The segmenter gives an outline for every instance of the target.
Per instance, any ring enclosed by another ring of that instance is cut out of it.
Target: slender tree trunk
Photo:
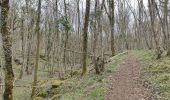
[[[24,58],[25,58],[25,54],[23,53],[25,53],[24,46],[25,45],[24,40],[24,19],[22,18],[24,18],[22,14],[21,25],[21,30],[20,28],[21,33],[22,47],[22,59],[23,59],[22,66],[20,70],[20,71],[19,79],[22,79],[23,73],[24,63],[25,59]]]
[[[68,42],[69,34],[68,35],[69,30],[67,29],[65,29],[66,34],[65,32],[64,48],[63,61],[65,72],[66,74],[66,65],[67,59],[66,55],[67,55],[66,51]],[[64,0],[64,11],[66,19],[66,21],[68,21],[67,8],[66,0]]]
[[[103,41],[104,43],[103,38],[103,31],[102,20],[103,12],[105,1],[106,0],[102,0],[102,3],[100,8],[101,14],[99,15],[98,24],[99,31],[100,37],[100,42],[99,42],[101,46],[100,45],[101,50],[100,54],[101,52],[101,58],[103,62],[104,60],[104,52]],[[104,65],[101,69],[102,73],[104,70]]]
[[[3,99],[6,100],[13,100],[13,91],[12,93],[13,87],[14,75],[12,67],[12,53],[11,49],[12,45],[12,40],[10,35],[11,35],[8,29],[7,22],[8,18],[9,4],[9,0],[2,0],[1,3],[1,31],[3,44],[3,48],[5,59],[5,91],[3,95]]]
[[[88,26],[90,11],[90,1],[92,0],[86,0],[86,7],[85,18],[84,27],[83,40],[83,59],[82,60],[83,64],[82,73],[82,77],[87,71],[87,61],[86,63],[87,57],[87,49],[88,35]]]
[[[95,16],[94,29],[94,33],[93,37],[94,35],[93,40],[93,53],[94,57],[93,55],[93,60],[96,72],[96,74],[100,74],[100,71],[97,63],[99,63],[97,61],[96,48],[98,40],[98,37],[99,33],[98,35],[97,22],[97,14],[96,16],[97,12],[98,2],[100,1],[96,0],[95,1],[95,8],[94,13],[95,11]]]
[[[168,19],[168,4],[169,4],[168,0],[164,0],[164,18],[163,23],[164,23],[163,27],[164,25],[163,29],[164,27],[166,37],[164,37],[165,39],[166,44],[165,44],[168,50],[167,55],[168,56],[170,56],[170,48],[169,43],[170,45],[170,40],[169,37],[170,39],[169,34],[168,26],[169,28]]]
[[[27,74],[27,75],[32,74],[32,70],[29,69],[32,69],[33,65],[29,63],[31,63],[30,54],[31,56],[31,49],[32,51],[31,46],[31,37],[32,39],[31,32],[32,27],[33,29],[34,22],[34,18],[31,18],[31,23],[28,22],[29,18],[28,16],[30,15],[27,13],[27,18],[26,16],[27,24],[29,27],[26,28],[26,31],[28,35],[27,36],[27,50],[26,59],[26,63],[25,68],[26,66],[25,71]],[[29,5],[29,0],[25,0],[26,6],[26,11],[29,12],[29,7],[28,9]]]
[[[108,13],[106,6],[105,9],[110,22],[110,32],[111,36],[110,34],[111,46],[111,52],[113,57],[115,54],[115,49],[114,36],[114,28],[115,20],[114,11],[115,9],[114,0],[108,0],[109,10],[109,11]]]
[[[41,0],[39,0],[38,9],[37,10],[38,16],[36,26],[37,40],[37,44],[36,57],[36,63],[34,71],[34,79],[32,93],[32,97],[35,97],[35,93],[36,87],[35,88],[37,81],[37,74],[39,62],[39,55],[40,41],[40,22],[41,8]]]
[[[80,34],[81,29],[80,24],[81,26],[81,22],[80,9],[80,0],[76,0],[77,4],[77,22],[78,20],[77,25],[78,31],[77,32],[79,40],[76,40],[76,41],[81,43],[82,42],[81,33]],[[82,47],[81,44],[78,44],[77,49],[78,47],[78,51],[79,51],[83,50],[80,48]],[[81,62],[80,55],[78,60],[77,58],[78,62],[82,63]]]
[[[155,10],[156,12],[155,4],[155,0],[148,0],[149,5],[149,9],[151,22],[151,29],[153,36],[156,48],[156,55],[157,55],[156,59],[160,59],[161,57],[162,52],[161,52],[158,39],[157,40],[158,33],[156,33],[155,28],[155,20],[156,14]]]
[[[115,49],[114,36],[114,26],[115,22],[114,11],[115,7],[114,2],[114,0],[112,0],[108,3],[110,3],[110,19],[111,33],[111,46],[112,56],[115,56]]]

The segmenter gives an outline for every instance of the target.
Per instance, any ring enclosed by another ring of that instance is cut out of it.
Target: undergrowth
[[[116,56],[111,59],[111,62],[107,63],[105,66],[105,70],[102,74],[98,75],[95,74],[94,70],[87,73],[84,77],[80,77],[81,72],[75,75],[71,78],[69,78],[66,80],[64,80],[64,83],[60,86],[57,88],[50,91],[51,94],[52,92],[51,96],[48,96],[47,100],[56,100],[56,98],[60,100],[104,100],[104,96],[108,83],[110,83],[110,80],[108,80],[109,75],[110,76],[114,77],[114,74],[118,65],[121,61],[125,54],[121,54],[123,55]],[[14,86],[14,91],[18,91],[16,92],[14,92],[14,100],[30,100],[31,90],[31,88],[15,87]],[[16,85],[27,86],[31,85],[33,80],[32,79],[32,75],[24,75],[24,78],[15,82]],[[46,80],[47,73],[45,72],[39,71],[38,76],[39,76],[39,80]],[[19,76],[19,69],[18,67],[14,67],[17,69],[14,69],[15,73],[15,76]],[[40,97],[38,97],[34,100],[44,100],[44,98]],[[49,80],[53,80],[54,79],[52,78]],[[55,80],[57,78],[55,77],[54,77]],[[92,67],[88,69],[92,69]]]
[[[65,84],[63,84],[60,88],[59,94],[61,94],[61,100],[104,100],[104,96],[106,89],[106,87],[110,80],[107,79],[110,75],[113,76],[116,70],[116,67],[122,59],[123,57],[123,55],[119,55],[121,56],[113,57],[110,63],[106,64],[105,69],[105,70],[101,75],[97,75],[93,72],[89,73],[82,78],[76,76],[73,78],[69,78],[71,79],[66,80]]]
[[[144,77],[146,81],[145,83],[147,87],[148,87],[152,90],[153,94],[153,96],[154,100],[170,100],[170,58],[164,55],[167,53],[164,53],[162,58],[158,60],[155,59],[153,51],[149,50],[142,50],[140,51],[135,51],[141,61],[142,66],[143,65],[142,69]]]

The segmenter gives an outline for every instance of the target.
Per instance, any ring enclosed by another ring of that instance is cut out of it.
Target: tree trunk
[[[114,0],[112,0],[108,3],[110,3],[110,19],[111,33],[111,46],[112,56],[115,56],[115,50],[114,37],[114,25],[115,21],[114,12],[115,7],[114,2]]]
[[[37,41],[37,45],[36,56],[36,63],[34,71],[34,79],[32,93],[32,97],[34,98],[35,97],[35,93],[36,87],[35,88],[37,81],[37,74],[39,62],[39,55],[40,41],[40,22],[41,8],[41,0],[39,0],[38,9],[37,8],[38,17],[36,25]]]
[[[12,45],[12,40],[10,35],[11,35],[8,29],[7,24],[8,17],[9,5],[9,0],[2,0],[1,3],[1,31],[3,44],[3,48],[5,59],[5,91],[3,96],[4,100],[13,100],[13,92],[12,94],[13,87],[14,75],[12,67],[12,53],[11,49]]]
[[[170,45],[169,33],[168,26],[169,28],[168,19],[168,4],[169,4],[168,0],[164,0],[164,18],[163,23],[164,23],[163,27],[164,25],[163,29],[164,27],[166,37],[164,37],[165,39],[166,44],[165,45],[167,48],[168,49],[167,56],[170,56],[170,48],[169,43]]]
[[[109,9],[109,13],[106,8],[105,6],[105,9],[110,22],[110,31],[111,29],[110,33],[111,35],[110,34],[111,46],[111,52],[113,57],[115,54],[115,49],[114,36],[114,28],[115,20],[114,11],[115,9],[114,0],[108,0]]]
[[[83,59],[82,60],[83,64],[82,73],[82,77],[87,71],[87,63],[86,65],[87,61],[86,63],[87,55],[87,48],[88,34],[88,26],[90,11],[90,0],[86,0],[86,6],[85,19],[84,27],[83,40]]]
[[[155,29],[155,22],[156,14],[155,10],[156,12],[155,4],[155,0],[148,0],[149,5],[149,9],[151,22],[151,29],[153,36],[156,48],[156,57],[157,55],[156,59],[160,59],[161,57],[162,52],[160,46],[159,47],[159,42],[157,38],[158,38],[158,34]]]
[[[69,60],[66,59],[68,59],[66,55],[67,55],[67,52],[66,51],[68,42],[69,34],[68,35],[69,30],[67,29],[65,29],[65,34],[64,47],[63,61],[64,66],[65,74],[67,69],[66,66],[67,64],[65,63]],[[67,8],[66,0],[64,0],[64,11],[66,19],[66,21],[68,21]]]
[[[25,54],[24,45],[25,47],[24,38],[24,19],[22,18],[24,18],[22,14],[21,25],[21,29],[20,30],[21,34],[22,46],[22,57],[23,61],[22,62],[22,66],[20,70],[19,80],[20,79],[22,79],[23,74],[23,70],[25,63],[24,65],[25,59],[24,60],[25,56],[24,52]]]
[[[97,63],[97,59],[96,55],[97,57],[96,52],[96,48],[98,40],[98,37],[99,33],[97,27],[97,15],[96,14],[97,14],[98,0],[95,0],[95,8],[94,12],[95,12],[95,16],[94,29],[94,33],[93,37],[94,35],[93,40],[93,53],[94,57],[93,55],[93,60],[96,72],[96,74],[100,74],[100,73],[99,67]]]

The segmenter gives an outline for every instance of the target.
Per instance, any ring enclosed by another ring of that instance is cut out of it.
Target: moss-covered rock
[[[57,100],[62,96],[59,94],[55,95],[50,99],[53,100]]]
[[[52,95],[57,94],[60,92],[60,88],[53,88],[50,90],[50,94],[54,94]]]
[[[38,81],[36,85],[39,87],[36,89],[36,93],[38,97],[42,97],[43,98],[47,97],[48,93],[45,87],[46,87],[48,83],[46,82],[48,81],[40,80],[42,81]]]
[[[38,95],[36,96],[44,98],[47,97],[48,93],[46,90],[40,89],[42,90],[37,91],[38,93],[37,92]]]
[[[45,87],[47,84],[47,82],[43,80],[42,81],[38,81],[37,84],[38,87]]]
[[[41,97],[36,97],[32,100],[45,100]]]
[[[60,80],[53,80],[51,81],[52,87],[53,88],[58,88],[63,82]]]

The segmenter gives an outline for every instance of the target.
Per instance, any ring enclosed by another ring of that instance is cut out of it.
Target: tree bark
[[[86,65],[87,61],[86,63],[87,55],[87,48],[88,34],[88,26],[90,11],[90,0],[86,0],[86,6],[85,19],[84,27],[83,40],[83,59],[82,60],[83,64],[82,73],[82,77],[87,71],[87,63]]]
[[[3,48],[5,59],[5,91],[3,95],[3,99],[6,100],[13,100],[13,91],[12,93],[13,87],[14,75],[12,67],[12,49],[11,51],[12,44],[12,40],[10,35],[11,35],[8,29],[7,22],[8,18],[9,6],[9,0],[2,0],[1,3],[1,31],[3,44]]]
[[[22,14],[21,25],[21,29],[20,30],[21,34],[22,46],[22,60],[23,58],[22,66],[20,70],[19,80],[20,79],[22,79],[23,74],[23,70],[25,63],[24,65],[25,60],[24,57],[25,59],[25,55],[24,52],[25,54],[24,45],[25,47],[24,38],[24,19],[22,18],[24,18]]]
[[[159,42],[157,38],[158,38],[157,35],[158,37],[158,33],[156,33],[155,26],[156,10],[155,5],[155,0],[148,0],[149,6],[150,17],[151,23],[151,29],[153,36],[156,48],[156,57],[157,55],[156,59],[160,59],[161,57],[162,52],[161,51],[159,44]]]
[[[93,60],[96,72],[96,74],[100,74],[99,66],[98,66],[97,62],[97,58],[96,55],[97,57],[96,52],[96,47],[97,45],[99,32],[97,28],[97,15],[98,17],[97,13],[97,9],[99,1],[97,0],[95,0],[95,10],[94,8],[95,16],[94,29],[93,42],[93,55],[94,53]]]
[[[115,7],[114,2],[114,0],[112,0],[108,3],[110,3],[110,19],[111,33],[111,46],[112,56],[115,56],[115,49],[114,36],[114,26],[115,22],[114,11]]]
[[[111,45],[111,51],[113,57],[115,54],[115,45],[114,41],[115,43],[114,38],[114,28],[115,20],[114,11],[115,9],[114,0],[108,0],[109,10],[109,12],[108,12],[106,7],[105,6],[105,10],[110,22],[110,35],[111,33],[110,37]]]
[[[34,72],[34,79],[33,86],[34,86],[32,90],[32,97],[35,97],[35,92],[36,88],[35,88],[37,81],[37,74],[39,62],[39,55],[40,41],[40,22],[41,8],[41,0],[39,0],[38,9],[37,10],[38,16],[36,26],[37,40],[37,44],[36,57],[36,62]]]

